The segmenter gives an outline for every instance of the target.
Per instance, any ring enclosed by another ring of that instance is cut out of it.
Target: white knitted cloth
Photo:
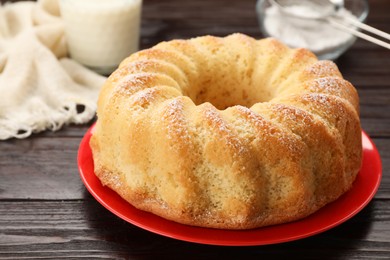
[[[96,108],[96,103],[99,90],[106,78],[91,71],[72,60],[67,58],[67,50],[64,31],[64,26],[59,14],[58,0],[43,0],[36,2],[22,2],[0,6],[0,141],[14,137],[19,138],[29,137],[32,133],[49,129],[53,131],[60,129],[64,124],[73,123],[79,124],[87,122],[93,118]],[[77,104],[85,109],[81,113],[76,110]]]

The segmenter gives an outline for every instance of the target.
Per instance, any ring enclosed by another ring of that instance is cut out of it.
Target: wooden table
[[[223,256],[231,259],[250,257],[259,259],[276,258],[312,259],[319,257],[326,259],[390,259],[390,51],[359,39],[354,46],[336,62],[346,78],[354,84],[359,92],[361,100],[361,119],[364,130],[371,136],[381,155],[383,166],[383,177],[380,188],[371,203],[353,218],[337,227],[323,233],[301,240],[276,245],[241,247],[226,247],[196,244],[168,238],[146,231],[126,222],[109,212],[90,195],[80,179],[76,159],[79,142],[90,125],[64,127],[61,131],[40,133],[23,140],[0,141],[0,259],[51,258],[55,259],[70,258],[173,259],[210,259]],[[232,0],[199,0],[187,1],[171,0],[167,1],[145,0],[143,8],[142,29],[142,48],[150,47],[160,41],[176,38],[187,38],[204,34],[225,35],[235,32],[241,32],[256,37],[261,37],[254,9],[255,0],[236,1]],[[370,0],[371,8],[367,23],[390,33],[390,0]]]

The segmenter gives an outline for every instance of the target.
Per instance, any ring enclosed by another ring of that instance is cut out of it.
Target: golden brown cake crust
[[[362,151],[358,96],[354,87],[344,79],[335,64],[329,61],[320,61],[306,49],[291,49],[272,38],[259,40],[240,34],[233,34],[226,37],[205,36],[186,40],[175,40],[161,43],[152,48],[135,53],[123,61],[118,69],[109,77],[100,94],[97,113],[98,119],[90,143],[93,154],[96,175],[101,181],[137,208],[183,224],[224,229],[249,229],[297,220],[309,215],[336,199],[350,189],[361,166]]]

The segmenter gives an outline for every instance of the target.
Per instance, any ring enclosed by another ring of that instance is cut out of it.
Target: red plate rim
[[[382,166],[379,153],[375,145],[366,133],[362,130],[363,156],[362,167],[351,189],[337,200],[327,205],[310,216],[298,221],[261,228],[248,230],[226,230],[196,227],[181,224],[164,219],[156,215],[136,209],[108,187],[104,187],[94,173],[92,153],[89,145],[89,141],[93,130],[93,125],[86,133],[81,142],[78,153],[78,165],[81,178],[87,189],[98,202],[118,217],[134,225],[151,232],[175,239],[202,244],[232,246],[245,246],[273,244],[297,240],[323,232],[343,223],[357,214],[369,203],[376,193],[379,187],[382,175]]]

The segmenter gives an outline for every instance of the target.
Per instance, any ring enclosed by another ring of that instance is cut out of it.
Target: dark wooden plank
[[[34,136],[30,138],[22,140],[11,140],[0,143],[0,199],[57,199],[61,200],[66,199],[78,199],[82,198],[84,189],[79,177],[76,159],[77,151],[81,138],[43,138],[40,136]]]
[[[177,20],[181,21],[185,24],[190,22],[197,22],[206,26],[206,22],[214,21],[214,23],[208,23],[210,28],[213,24],[223,25],[226,27],[231,27],[231,25],[237,25],[241,26],[246,24],[254,26],[253,25],[257,24],[257,18],[255,10],[256,0],[237,1],[221,0],[217,1],[199,0],[186,2],[185,5],[180,5],[177,0],[167,0],[163,1],[157,0],[146,0],[144,2],[142,15],[145,20],[164,20],[162,21]],[[198,25],[195,23],[192,26]],[[228,16],[230,19],[226,19]],[[246,18],[243,20],[240,18]]]
[[[360,106],[366,106],[367,108],[370,106],[380,106],[384,108],[388,108],[387,107],[385,107],[390,105],[390,88],[358,88],[358,92],[360,99]],[[390,117],[389,113],[382,113],[384,112],[380,113],[384,116],[386,116]],[[377,109],[380,111],[382,110]]]
[[[384,111],[390,111],[390,88],[377,89],[367,88],[363,89],[358,89],[360,100],[360,115],[363,127],[367,131],[371,134],[377,136],[390,137],[390,113],[384,113]]]
[[[345,79],[349,80],[357,89],[368,89],[372,90],[379,89],[388,89],[390,82],[390,51],[371,43],[364,43],[368,46],[360,49],[359,45],[355,45],[337,60],[336,62]],[[358,43],[363,42],[360,39]]]
[[[382,29],[389,28],[390,26],[389,22],[388,24],[389,18],[389,5],[388,0],[369,0],[370,8],[370,12],[367,21],[367,23],[374,23],[372,22],[382,23],[385,28]]]
[[[384,138],[388,138],[388,137],[390,133],[390,127],[389,129],[390,124],[390,120],[388,119],[367,118],[362,118],[361,122],[363,130],[365,131],[372,137]]]
[[[376,198],[390,199],[390,167],[390,139],[383,139],[375,138],[373,140],[380,154],[382,163],[383,170],[382,171],[382,180],[378,191],[376,195]]]
[[[390,88],[358,88],[358,91],[360,99],[360,114],[362,127],[370,136],[375,137],[390,138],[390,114],[384,111],[390,111]]]
[[[165,258],[169,259],[173,256],[180,256],[186,259],[198,259],[205,256],[214,257],[221,255],[229,255],[228,259],[240,258],[245,251],[245,256],[260,257],[276,257],[283,258],[293,255],[299,259],[308,259],[319,256],[332,259],[342,257],[350,259],[374,259],[389,256],[390,252],[390,205],[386,201],[380,200],[372,201],[363,211],[353,218],[340,226],[324,233],[302,240],[278,245],[246,247],[222,247],[202,245],[179,241],[151,233],[143,230],[121,220],[109,212],[93,200],[87,199],[83,201],[46,202],[42,201],[18,202],[1,202],[0,213],[0,258],[15,257],[20,259],[24,257],[68,257],[109,258],[147,259]]]
[[[256,0],[236,1],[210,1],[206,0],[192,1],[188,1],[184,4],[175,0],[162,1],[156,0],[144,0],[142,15],[142,28],[141,47],[146,48],[150,47],[161,41],[175,39],[185,39],[208,34],[213,35],[222,36],[237,32],[245,33],[252,36],[259,38],[261,34],[258,25],[257,17],[255,11]]]

